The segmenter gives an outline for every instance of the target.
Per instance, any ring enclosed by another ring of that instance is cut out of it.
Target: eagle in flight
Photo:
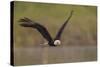
[[[41,35],[48,41],[48,45],[51,46],[56,46],[61,44],[60,38],[61,40],[61,35],[68,22],[72,16],[73,12],[73,10],[72,10],[68,18],[62,25],[58,31],[58,32],[55,37],[54,39],[53,39],[47,29],[42,25],[37,22],[31,20],[31,19],[24,17],[24,18],[19,20],[20,23],[21,21],[20,25],[23,27],[30,27],[37,30],[39,32],[40,32]]]

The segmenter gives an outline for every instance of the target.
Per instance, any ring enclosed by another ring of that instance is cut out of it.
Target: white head
[[[54,43],[54,45],[60,45],[61,43],[61,41],[59,40],[55,40]]]

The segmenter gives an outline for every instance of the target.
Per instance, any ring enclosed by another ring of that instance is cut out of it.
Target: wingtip
[[[24,22],[24,19],[19,19],[18,22]]]
[[[25,17],[17,21],[20,22],[32,22],[32,20],[28,19],[30,18]]]
[[[74,11],[75,10],[71,10],[71,15]]]

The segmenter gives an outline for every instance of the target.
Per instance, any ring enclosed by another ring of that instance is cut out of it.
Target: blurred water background
[[[43,3],[23,2],[16,1],[14,4],[14,22],[13,27],[14,25],[14,32],[13,30],[14,36],[14,55],[15,65],[20,65],[37,64],[55,63],[73,62],[90,61],[95,61],[97,58],[97,7],[95,6],[90,6],[74,5],[56,4],[52,4],[46,3],[48,4]],[[62,43],[61,46],[56,47],[52,47],[41,45],[39,45],[45,42],[45,40],[37,30],[30,28],[21,27],[19,24],[18,20],[24,17],[27,17],[45,26],[48,30],[52,37],[54,38],[57,32],[63,23],[65,22],[69,15],[71,10],[75,10],[74,11],[73,15],[65,29],[62,35],[61,42]]]

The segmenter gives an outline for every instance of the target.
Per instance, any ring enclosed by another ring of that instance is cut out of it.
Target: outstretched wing
[[[73,10],[72,10],[69,17],[68,18],[65,22],[61,27],[58,32],[54,40],[60,40],[61,36],[62,33],[65,27],[72,16],[73,12]]]
[[[31,20],[27,18],[22,18],[24,19],[21,19],[18,21],[23,23],[19,24],[24,27],[31,27],[38,30],[45,39],[50,42],[53,41],[53,40],[46,28],[40,24]]]

